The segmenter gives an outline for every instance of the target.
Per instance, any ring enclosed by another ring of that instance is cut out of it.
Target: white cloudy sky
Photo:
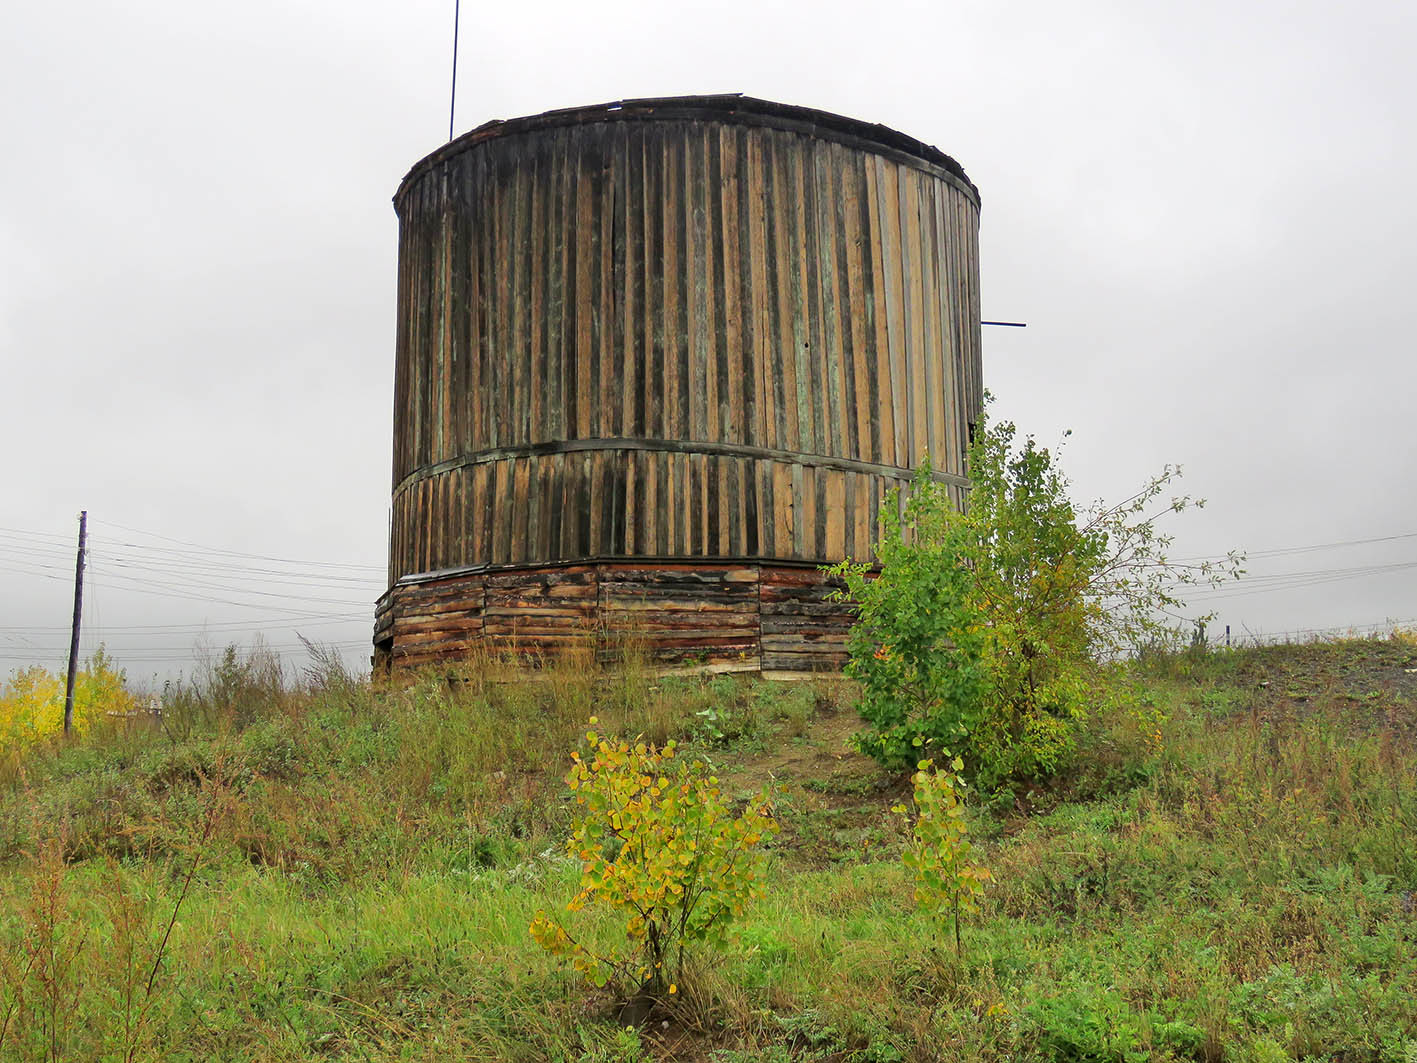
[[[1417,619],[1417,505],[1413,433],[1417,188],[1417,7],[1408,2],[1304,3],[836,3],[682,4],[654,3],[464,5],[457,128],[558,107],[640,96],[737,91],[889,124],[955,155],[981,190],[984,317],[1027,320],[1027,330],[985,330],[985,374],[1002,413],[1047,442],[1074,428],[1065,459],[1081,497],[1118,497],[1167,461],[1185,465],[1185,487],[1210,505],[1176,525],[1178,554],[1254,551],[1253,573],[1282,576],[1204,602],[1240,635]],[[190,669],[195,640],[221,645],[260,630],[275,647],[294,648],[297,633],[364,655],[382,575],[389,489],[396,221],[389,200],[402,174],[446,138],[452,0],[391,3],[252,0],[242,4],[84,0],[8,10],[0,58],[0,440],[0,675],[31,661],[63,662],[78,510],[91,513],[93,556],[84,648],[103,640],[136,677]],[[1258,552],[1340,543],[1286,555]]]

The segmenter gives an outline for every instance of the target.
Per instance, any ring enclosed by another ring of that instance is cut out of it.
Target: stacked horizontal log
[[[482,644],[485,599],[484,595],[485,575],[466,574],[450,579],[413,582],[393,589],[382,598],[376,610],[375,644],[377,658],[381,653],[386,662],[392,660],[389,651],[376,648],[397,646],[399,660],[426,662],[463,656]]]
[[[730,564],[692,565],[601,562],[596,564],[441,574],[396,585],[380,600],[376,636],[380,665],[404,668],[460,659],[477,649],[535,659],[592,654],[607,663],[629,654],[663,665],[698,664],[770,671],[837,671],[845,663],[845,639],[855,615],[849,603],[836,599],[841,583],[810,567]]]
[[[605,565],[601,569],[600,599],[605,635],[604,656],[614,656],[622,644],[638,647],[646,656],[655,661],[681,661],[694,658],[723,662],[755,657],[759,641],[758,572],[756,566],[701,568],[687,565],[635,566]]]
[[[538,655],[566,655],[589,648],[593,643],[598,614],[598,572],[594,566],[581,565],[538,570],[489,573],[485,578],[484,607],[482,630],[484,644],[509,652]]]
[[[845,583],[809,569],[766,567],[762,571],[759,588],[761,666],[764,671],[806,671],[839,670],[846,662],[846,640],[855,612],[838,599]]]

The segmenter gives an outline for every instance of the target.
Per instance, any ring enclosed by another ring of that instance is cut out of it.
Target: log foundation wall
[[[843,584],[813,567],[751,562],[683,563],[632,561],[437,573],[398,583],[381,598],[376,609],[375,671],[400,670],[464,658],[476,650],[539,659],[575,656],[611,663],[630,653],[662,666],[699,664],[775,672],[838,671],[846,661],[846,637],[855,616],[852,605],[832,599]]]

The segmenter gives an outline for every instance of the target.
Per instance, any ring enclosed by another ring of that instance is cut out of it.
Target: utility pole
[[[67,675],[63,727],[65,736],[71,734],[77,661],[78,656],[82,605],[83,575],[85,562],[86,540],[86,511],[82,511],[80,517],[71,641]]]

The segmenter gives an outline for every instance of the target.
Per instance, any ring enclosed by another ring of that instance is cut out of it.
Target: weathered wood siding
[[[413,168],[395,198],[400,228],[390,580],[443,570],[640,558],[668,574],[673,561],[822,562],[869,554],[885,490],[906,481],[925,453],[959,501],[970,428],[981,408],[977,192],[952,159],[892,131],[816,112],[732,97],[644,101],[491,124],[448,145]],[[728,608],[724,624],[696,635],[730,646],[740,636]],[[486,632],[498,632],[497,586],[488,572]],[[604,603],[614,622],[630,608],[613,595]],[[837,630],[823,621],[817,643],[837,645]]]

